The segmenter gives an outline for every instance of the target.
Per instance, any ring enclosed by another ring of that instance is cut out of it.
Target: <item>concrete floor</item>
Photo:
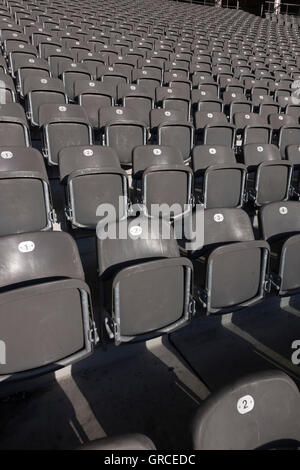
[[[249,372],[273,368],[283,369],[300,385],[300,366],[293,366],[291,362],[291,343],[296,339],[300,339],[300,298],[278,300],[271,298],[254,308],[221,317],[196,317],[191,325],[167,337],[154,339],[145,343],[129,344],[117,347],[110,343],[105,351],[98,348],[94,355],[74,365],[57,372],[19,384],[12,389],[1,389],[0,410],[0,449],[73,449],[84,443],[107,435],[111,436],[128,432],[141,432],[153,439],[159,449],[187,449],[191,448],[190,423],[197,408],[208,395],[234,379]],[[7,397],[11,392],[18,392]]]

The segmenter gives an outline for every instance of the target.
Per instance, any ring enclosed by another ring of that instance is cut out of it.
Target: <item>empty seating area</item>
[[[13,383],[72,365],[100,350],[166,337],[210,315],[221,317],[232,312],[245,317],[250,308],[270,300],[300,295],[300,32],[298,22],[282,22],[254,16],[242,11],[169,0],[81,0],[0,0],[0,338],[6,346],[7,362],[0,362],[0,383]],[[261,423],[262,440],[244,436],[247,443],[238,440],[240,423],[234,421],[230,437],[216,433],[230,417],[231,402],[250,389],[265,394],[264,378],[257,387],[255,380],[235,384],[237,389],[227,389],[202,407],[194,420],[193,445],[195,449],[216,448],[237,448],[257,448],[282,439],[297,439],[300,431],[280,418],[278,428],[288,431],[270,433]],[[144,448],[150,450],[156,447],[146,436],[130,435],[90,445],[86,448]],[[294,384],[285,376],[274,406],[286,395],[292,395]],[[87,268],[83,246],[87,242],[91,248],[92,265]],[[210,405],[219,409],[211,423]]]

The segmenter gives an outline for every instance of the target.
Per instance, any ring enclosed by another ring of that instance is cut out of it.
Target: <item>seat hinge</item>
[[[54,208],[50,210],[49,215],[49,219],[53,225],[54,224],[57,222],[57,215],[55,210]]]
[[[191,296],[188,309],[191,316],[194,316],[196,313],[196,300],[192,297]]]
[[[197,293],[198,295],[198,299],[199,301],[205,309],[207,306],[207,297],[208,299],[207,291],[204,289],[198,289]]]
[[[29,111],[27,111],[26,114],[27,119],[30,120],[31,120],[32,116],[32,113]]]
[[[104,322],[106,331],[110,339],[114,339],[117,330],[117,326],[115,322],[113,321],[111,317],[106,316]]]
[[[94,321],[92,321],[91,328],[89,329],[88,334],[89,340],[92,344],[97,345],[99,341],[99,337],[96,325]]]
[[[71,222],[73,219],[73,212],[71,208],[72,207],[65,207],[64,211],[65,213],[65,217],[66,215],[67,220]]]
[[[299,201],[300,199],[300,195],[299,191],[298,191],[294,188],[296,187],[290,186],[289,193],[291,197],[294,196],[296,196]]]
[[[43,153],[44,158],[48,160],[49,156],[48,150],[47,148],[43,148],[42,151],[42,155]]]

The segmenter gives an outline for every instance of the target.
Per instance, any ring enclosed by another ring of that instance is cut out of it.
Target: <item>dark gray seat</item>
[[[27,122],[26,116],[23,108],[20,104],[16,103],[9,103],[5,104],[0,104],[0,138],[1,146],[23,146],[29,147],[31,142],[29,128]]]
[[[101,235],[101,224],[97,226],[98,261],[100,281],[100,289],[103,299],[103,316],[108,334],[117,344],[148,335],[155,336],[172,331],[186,324],[190,319],[191,313],[190,297],[191,287],[192,263],[186,258],[180,257],[178,246],[169,223],[162,220],[142,216],[127,219],[108,225],[107,230],[113,236]]]
[[[108,107],[100,109],[99,116],[99,126],[102,132],[104,145],[112,147],[118,154],[121,164],[127,166],[132,166],[132,152],[135,147],[146,144],[147,140],[147,125],[137,113],[136,110],[126,107]]]
[[[128,84],[124,84],[126,83],[118,85],[117,92],[118,100],[124,107],[128,106],[132,109],[136,110],[140,118],[147,123],[148,127],[150,123],[150,113],[154,106],[154,94],[142,85]]]
[[[74,93],[75,97],[80,105],[84,108],[88,116],[93,128],[96,129],[99,127],[99,109],[106,107],[113,106],[114,102],[115,92],[114,87],[107,83],[103,83],[98,81],[86,80],[81,79],[75,81],[74,89]]]
[[[195,192],[198,202],[204,204],[205,208],[239,207],[243,206],[246,177],[246,166],[237,163],[234,152],[231,148],[222,146],[201,145],[193,147],[191,161],[195,179]]]
[[[65,105],[68,101],[63,82],[56,78],[27,77],[24,82],[24,88],[25,104],[27,112],[27,116],[30,120],[32,125],[36,126],[40,126],[39,117],[39,107],[43,104],[60,104]]]
[[[296,125],[298,126],[288,125],[290,126],[284,126],[280,128],[279,135],[279,140],[278,145],[280,149],[282,157],[282,158],[286,158],[286,150],[289,145],[295,145],[299,144],[300,140],[300,126]]]
[[[148,145],[136,147],[133,151],[133,170],[132,174],[135,191],[135,197],[138,202],[142,204],[146,214],[153,215],[153,205],[157,205],[161,206],[163,212],[164,205],[171,207],[173,212],[171,218],[175,217],[191,210],[192,206],[192,185],[193,177],[192,170],[184,164],[183,156],[178,148],[167,146],[162,146]],[[170,217],[169,209],[166,215]],[[162,212],[161,216],[164,216]]]
[[[92,76],[87,67],[83,64],[73,62],[66,65],[61,71],[61,75],[63,82],[65,86],[66,92],[69,99],[74,100],[75,96],[75,82],[78,80],[92,80]]]
[[[37,76],[41,78],[50,78],[50,71],[48,63],[44,60],[39,58],[27,57],[19,57],[15,62],[15,68],[17,71],[16,75],[17,81],[17,91],[20,93],[21,97],[24,97],[24,83],[26,78],[35,77]]]
[[[0,236],[42,230],[48,230],[52,228],[52,223],[55,218],[52,206],[50,190],[47,174],[42,156],[37,150],[26,147],[7,147],[0,147],[0,196],[1,200],[0,215],[1,221]]]
[[[91,307],[89,288],[84,280],[84,275],[77,247],[75,241],[65,232],[36,232],[0,237],[1,268],[0,273],[0,319],[1,338],[7,346],[7,364],[1,364],[1,380],[11,380],[24,378],[58,369],[88,356],[93,350],[96,334]]]
[[[141,434],[129,434],[115,437],[109,437],[93,441],[82,445],[78,450],[100,450],[105,451],[114,450],[123,451],[134,450],[138,451],[149,450],[156,450],[156,448],[152,441],[146,436]]]
[[[230,312],[254,304],[263,298],[265,285],[269,246],[265,241],[255,241],[252,226],[248,215],[241,208],[227,208],[207,209],[203,212],[202,207],[196,207],[190,226],[193,231],[190,235],[185,235],[184,240],[180,243],[189,256],[193,260],[194,268],[195,290],[199,302],[205,309],[208,314]],[[202,229],[202,237],[198,234]],[[195,240],[195,233],[199,236]],[[187,242],[189,246],[187,251]]]
[[[193,437],[193,449],[198,450],[222,450],[287,449],[300,448],[300,396],[297,386],[289,376],[279,370],[271,370],[258,373],[239,379],[208,398],[199,409],[193,421],[192,431]]]
[[[247,166],[248,172],[248,180],[247,189],[249,198],[253,201],[256,206],[261,206],[268,203],[278,201],[284,201],[288,199],[290,189],[292,173],[293,168],[290,162],[281,159],[281,155],[279,149],[275,145],[269,144],[248,144],[243,147],[242,157],[242,162]]]
[[[59,153],[59,163],[60,179],[66,186],[66,196],[67,202],[65,211],[68,219],[74,227],[88,228],[95,229],[99,218],[97,211],[98,206],[112,204],[115,208],[117,217],[122,217],[126,216],[128,203],[127,196],[128,185],[126,172],[121,168],[118,156],[112,148],[99,146],[77,146],[62,149]]]
[[[66,105],[44,104],[39,107],[39,120],[40,124],[43,128],[44,155],[50,165],[58,165],[58,154],[62,148],[79,145],[86,145],[88,146],[93,144],[92,137],[92,129],[86,113],[83,106],[66,104]]]
[[[272,286],[279,295],[292,295],[300,291],[300,203],[296,201],[288,201],[284,202],[276,202],[263,206],[259,212],[259,219],[263,239],[267,240],[271,246],[270,271],[270,279]]]

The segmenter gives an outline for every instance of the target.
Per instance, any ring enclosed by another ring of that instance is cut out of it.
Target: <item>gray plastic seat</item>
[[[297,120],[292,116],[285,114],[276,114],[274,113],[269,116],[268,120],[270,125],[272,129],[278,131],[282,126],[297,125],[298,125],[298,120]]]
[[[87,451],[95,450],[106,451],[110,450],[127,451],[129,450],[144,451],[156,450],[156,448],[152,441],[146,436],[141,434],[128,434],[124,435],[115,437],[109,437],[92,441],[82,445],[78,450],[89,450]]]
[[[215,146],[216,145],[229,146],[227,147],[233,148],[235,144],[236,136],[236,130],[235,126],[228,123],[224,124],[212,123],[208,124],[204,127],[203,134],[203,144]]]
[[[185,115],[185,120],[189,121],[190,117],[190,91],[187,93],[182,92],[180,93],[175,89],[171,87],[157,87],[155,92],[156,94],[156,101],[157,105],[167,110],[177,110],[183,112]]]
[[[88,146],[93,144],[92,137],[92,129],[85,111],[82,106],[69,104],[65,105],[44,104],[39,107],[39,121],[41,126],[43,126],[43,131],[44,155],[50,165],[58,165],[58,155],[62,148],[79,145],[86,145]]]
[[[187,254],[193,260],[195,285],[195,293],[199,302],[208,314],[225,313],[240,309],[254,304],[263,299],[269,251],[269,245],[264,241],[255,241],[253,231],[249,216],[241,208],[227,208],[205,209],[204,214],[203,236],[195,240],[195,230],[199,231],[202,227],[195,227],[200,210],[200,222],[202,208],[198,206],[194,212],[191,225],[193,233],[185,235],[184,240],[180,243],[185,251],[188,243],[192,248],[188,248]]]
[[[75,81],[74,90],[75,90],[74,94],[79,103],[85,110],[94,129],[99,128],[99,109],[106,107],[113,106],[114,102],[115,91],[113,86],[108,83],[102,83],[98,81],[86,80],[79,79]]]
[[[280,149],[282,157],[282,158],[286,158],[286,150],[288,146],[293,145],[298,145],[300,141],[300,126],[298,125],[296,126],[290,125],[288,126],[284,126],[280,128],[279,135],[278,145]]]
[[[36,232],[0,237],[1,268],[0,273],[0,282],[1,338],[7,346],[7,364],[1,364],[1,380],[18,380],[58,369],[91,355],[96,338],[96,334],[91,307],[89,288],[85,282],[81,262],[75,241],[65,232]]]
[[[0,104],[13,103],[17,101],[15,85],[12,79],[9,75],[2,72],[0,72]]]
[[[25,113],[22,106],[17,103],[9,103],[5,104],[0,104],[0,141],[2,146],[22,146],[30,147],[30,134]]]
[[[288,200],[291,182],[292,172],[293,168],[290,162],[281,159],[281,155],[279,149],[275,145],[269,144],[246,144],[243,148],[242,162],[247,166],[248,172],[248,183],[247,188],[249,197],[257,207],[271,202]]]
[[[193,449],[198,450],[221,450],[288,449],[299,448],[300,442],[300,396],[297,386],[288,375],[279,370],[270,370],[261,372],[241,378],[212,395],[201,405],[193,421],[192,431],[193,439]]]
[[[300,291],[300,260],[299,256],[300,252],[300,203],[295,201],[286,201],[284,202],[275,202],[264,206],[260,209],[259,216],[260,225],[262,233],[262,237],[269,242],[271,246],[270,271],[270,281],[272,286],[279,295],[292,295]]]
[[[155,336],[170,332],[189,323],[191,313],[190,297],[191,287],[192,263],[186,258],[180,257],[178,246],[169,223],[163,220],[140,216],[136,218],[131,218],[108,225],[107,230],[117,235],[112,237],[101,237],[101,226],[97,228],[98,260],[100,283],[100,290],[103,294],[103,316],[108,334],[117,344],[150,335]]]
[[[61,80],[54,78],[27,77],[24,82],[24,88],[25,104],[27,111],[27,115],[30,120],[32,125],[36,126],[40,126],[39,117],[39,107],[43,104],[59,104],[63,105],[68,102],[63,82]]]
[[[95,229],[99,219],[97,213],[97,209],[101,204],[104,205],[110,204],[115,207],[117,217],[121,218],[126,216],[128,203],[127,196],[128,185],[126,172],[121,169],[118,156],[112,148],[97,146],[76,146],[62,149],[59,153],[59,165],[60,179],[66,186],[66,196],[67,202],[65,211],[68,219],[71,223],[73,227]]]
[[[1,223],[0,232],[0,236],[35,231],[51,229],[54,218],[54,213],[52,207],[50,189],[47,174],[42,156],[37,150],[26,147],[10,147],[0,147],[0,196],[1,200],[0,215]]]
[[[154,106],[154,93],[150,91],[146,87],[142,85],[128,84],[119,84],[117,90],[118,101],[125,107],[128,106],[132,109],[136,110],[140,118],[147,123],[148,127],[150,123],[150,113]]]
[[[137,113],[136,111],[128,107],[109,107],[100,109],[99,116],[99,126],[102,131],[103,137],[103,144],[112,147],[118,154],[121,164],[127,166],[132,166],[132,152],[135,147],[146,144],[147,138],[147,125]]]
[[[162,146],[149,145],[137,147],[133,150],[133,171],[132,173],[136,198],[143,206],[146,215],[153,215],[153,205],[158,205],[162,207],[162,212],[161,216],[164,217],[163,210],[164,205],[171,207],[173,212],[172,217],[173,218],[191,210],[192,206],[192,183],[193,177],[192,170],[184,164],[183,156],[178,148],[167,146]],[[168,210],[166,215],[170,217]]]
[[[69,99],[74,100],[75,96],[75,82],[78,80],[91,80],[92,77],[87,67],[83,64],[79,64],[75,62],[73,62],[64,67],[61,71],[61,75],[63,82],[65,86],[66,92]]]
[[[241,131],[242,141],[242,145],[257,143],[261,144],[266,143],[266,144],[270,143],[272,135],[272,128],[268,125],[266,120],[258,114],[254,113],[235,113],[233,117],[233,121],[237,129],[238,135]]]
[[[194,129],[191,123],[185,120],[185,113],[181,111],[175,110],[155,109],[151,111],[150,118],[150,122],[153,136],[159,145],[177,147],[181,152],[185,161],[189,159],[194,140]]]
[[[21,97],[24,97],[24,85],[25,79],[27,79],[38,76],[40,78],[50,78],[50,71],[48,63],[44,60],[39,58],[27,57],[20,57],[15,62],[15,67],[17,71],[16,75],[17,79],[17,91],[20,93]]]
[[[201,145],[193,147],[191,161],[195,179],[195,192],[197,199],[206,208],[239,207],[243,206],[246,177],[246,166],[237,163],[233,150],[231,148],[222,146]]]

